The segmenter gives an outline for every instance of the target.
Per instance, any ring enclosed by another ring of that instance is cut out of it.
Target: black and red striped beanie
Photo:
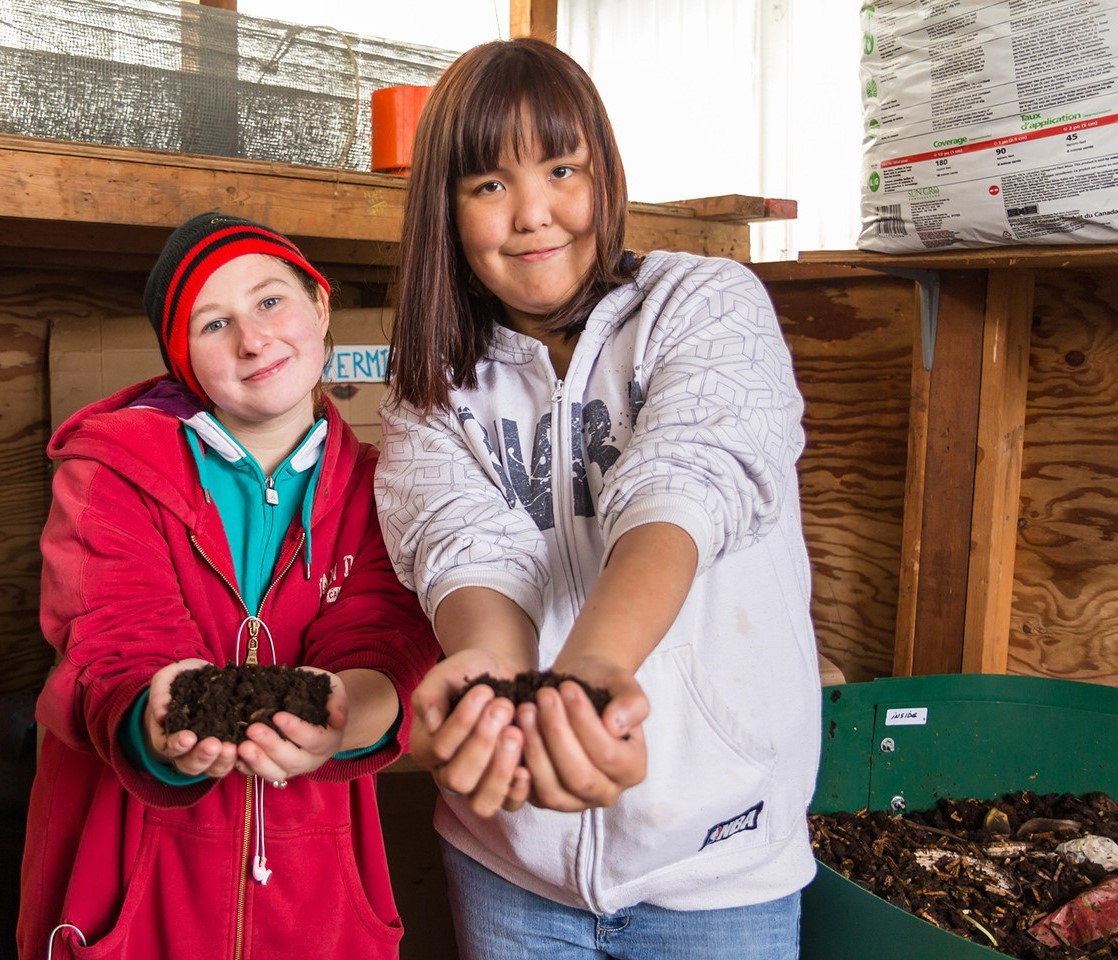
[[[205,394],[193,372],[189,356],[188,332],[190,315],[197,297],[206,281],[218,268],[238,257],[250,254],[264,254],[278,257],[308,274],[329,294],[330,284],[307,260],[291,241],[267,227],[245,219],[216,212],[210,212],[196,216],[176,229],[168,239],[147,280],[144,295],[146,312],[159,340],[164,361],[171,375],[204,399]]]

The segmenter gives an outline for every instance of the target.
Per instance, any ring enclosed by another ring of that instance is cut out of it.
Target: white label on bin
[[[916,708],[892,708],[886,711],[885,726],[912,725],[925,725],[927,721],[927,708],[923,707]]]

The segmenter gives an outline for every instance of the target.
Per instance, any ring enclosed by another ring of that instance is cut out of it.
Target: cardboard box
[[[83,406],[131,384],[166,372],[151,325],[144,315],[106,318],[69,318],[51,324],[49,349],[50,402],[52,429]],[[328,387],[328,394],[360,439],[379,445],[381,437],[379,409],[386,387],[375,378],[383,376],[383,359],[391,327],[391,309],[344,309],[333,311],[331,320],[336,355],[331,367],[337,379]]]

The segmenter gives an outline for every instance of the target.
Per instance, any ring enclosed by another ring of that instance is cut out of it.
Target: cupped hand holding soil
[[[279,732],[272,719],[276,712],[287,711],[309,723],[325,727],[328,720],[327,700],[331,691],[330,675],[281,665],[230,665],[225,667],[207,666],[178,673],[171,684],[171,700],[163,724],[167,736],[182,730],[192,730],[200,740],[211,736],[227,742],[240,743],[246,739],[246,730],[252,723],[263,722]]]
[[[595,687],[575,676],[548,670],[544,671],[531,670],[522,672],[511,679],[493,677],[487,673],[467,680],[465,685],[451,700],[451,710],[470,689],[481,684],[489,685],[498,697],[504,697],[512,701],[515,706],[525,702],[535,702],[537,692],[544,687],[557,688],[563,681],[573,681],[582,687],[600,716],[610,701],[612,695],[606,690]]]

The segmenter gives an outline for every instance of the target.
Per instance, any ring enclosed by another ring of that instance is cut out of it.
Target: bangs
[[[516,160],[528,159],[524,155],[530,141],[549,158],[571,153],[583,142],[588,142],[586,108],[571,92],[568,78],[557,71],[541,71],[539,62],[527,63],[516,56],[491,65],[485,72],[458,113],[454,133],[454,154],[451,158],[451,178],[477,175],[497,168],[504,145],[511,143]],[[469,117],[469,127],[463,120]]]

